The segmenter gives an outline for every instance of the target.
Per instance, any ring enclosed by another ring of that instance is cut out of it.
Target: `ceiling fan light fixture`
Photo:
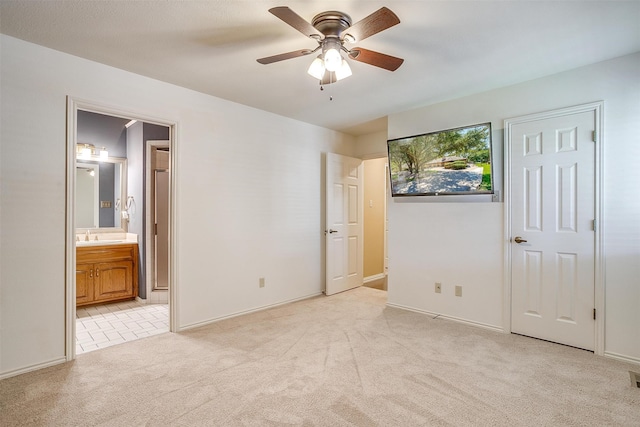
[[[350,66],[342,56],[342,51],[346,52],[349,59],[388,70],[393,72],[403,63],[404,59],[357,47],[346,49],[345,44],[363,40],[400,23],[399,18],[388,8],[382,7],[359,21],[353,24],[350,16],[340,11],[328,11],[317,14],[312,21],[308,22],[289,8],[284,6],[270,8],[269,12],[304,35],[316,41],[318,45],[314,50],[304,49],[257,59],[259,64],[269,64],[310,54],[321,49],[321,55],[316,58],[308,69],[307,73],[319,80],[321,85],[329,84],[352,75]]]
[[[342,59],[342,61],[341,65],[335,72],[336,80],[338,81],[343,79],[352,75],[352,72],[350,67],[346,60]]]
[[[324,62],[320,54],[311,64],[308,70],[308,74],[317,79],[320,80],[323,78],[325,71],[325,67]]]

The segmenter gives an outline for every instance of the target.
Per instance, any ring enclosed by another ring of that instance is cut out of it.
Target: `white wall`
[[[482,122],[491,121],[497,152],[494,161],[501,169],[503,120],[507,118],[601,100],[605,101],[604,114],[604,219],[606,316],[605,321],[605,353],[640,361],[640,219],[640,169],[636,164],[640,156],[640,54],[635,54],[521,84],[389,116],[389,139]],[[429,312],[438,313],[497,328],[502,328],[503,246],[503,203],[427,203],[423,200],[412,202],[394,199],[388,203],[389,227],[389,303]],[[454,297],[454,285],[463,285],[463,298]],[[442,294],[434,294],[434,281],[443,282]]]
[[[178,325],[184,327],[239,312],[316,294],[323,289],[323,151],[353,155],[351,137],[88,61],[2,35],[0,39],[1,144],[0,149],[1,194],[0,199],[0,377],[63,360],[65,345],[65,204],[66,96],[70,96],[177,123],[176,170]],[[266,277],[266,288],[258,288],[258,277]]]
[[[387,157],[387,130],[379,132],[374,132],[356,137],[356,146],[354,155],[359,158],[367,159]]]

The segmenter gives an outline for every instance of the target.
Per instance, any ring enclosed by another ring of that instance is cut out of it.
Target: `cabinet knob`
[[[99,275],[99,268],[96,268],[96,277],[100,276]]]
[[[93,278],[93,269],[90,269],[90,273],[89,277],[92,278]]]

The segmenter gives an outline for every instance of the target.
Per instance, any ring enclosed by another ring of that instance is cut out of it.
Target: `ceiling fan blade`
[[[323,35],[318,30],[288,7],[284,6],[276,7],[270,9],[268,11],[306,36],[315,38],[319,40],[323,38]]]
[[[400,23],[399,18],[392,11],[385,7],[380,8],[380,9],[359,21],[344,31],[345,35],[347,34],[351,35],[355,40],[353,41],[360,41]],[[345,36],[341,37],[345,40]]]
[[[313,50],[307,49],[302,49],[304,50],[299,50],[281,54],[276,55],[257,59],[257,62],[264,64],[269,64],[280,61],[290,59],[307,55],[313,52]]]
[[[354,60],[365,63],[385,69],[390,71],[394,71],[400,67],[404,61],[403,59],[373,51],[357,47],[350,50],[349,57]]]

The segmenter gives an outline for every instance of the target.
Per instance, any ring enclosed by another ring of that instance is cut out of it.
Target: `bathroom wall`
[[[115,227],[115,217],[116,213],[115,208],[117,201],[115,194],[114,186],[116,181],[115,174],[116,168],[114,163],[101,162],[99,166],[99,201],[110,201],[111,205],[109,208],[99,206],[99,227]]]
[[[144,181],[146,160],[146,146],[148,141],[169,139],[169,127],[138,121],[127,129],[128,184],[128,196],[133,197],[129,214],[129,232],[138,235],[139,262],[139,277],[138,281],[140,298],[146,299],[146,258],[147,254],[146,241],[146,207],[145,198],[146,190]]]
[[[110,157],[117,157],[126,158],[126,139],[125,124],[130,120],[117,117],[99,114],[87,111],[78,111],[77,118],[77,142],[91,144],[98,150],[103,147],[107,149]],[[100,196],[99,201],[112,201],[111,208],[99,208],[99,221],[100,227],[114,227],[117,213],[115,207],[117,200],[114,196],[114,185],[117,179],[114,174],[116,170],[114,164],[101,162],[99,170]]]
[[[99,114],[87,111],[78,111],[77,120],[77,139],[78,143],[84,143],[93,144],[96,148],[105,147],[109,152],[109,156],[116,157],[126,157],[127,142],[125,125],[129,119]]]
[[[144,241],[144,152],[143,130],[144,123],[139,121],[127,128],[127,156],[128,160],[127,169],[128,169],[127,176],[128,180],[127,193],[128,232],[138,235],[138,294],[140,298],[146,298],[145,274]]]

